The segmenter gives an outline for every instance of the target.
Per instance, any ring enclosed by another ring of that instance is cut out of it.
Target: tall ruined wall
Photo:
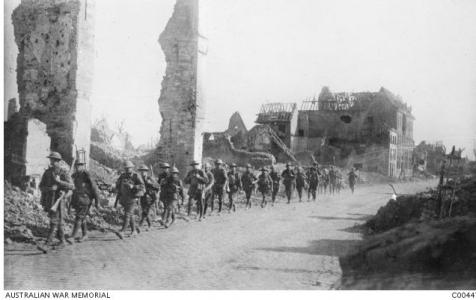
[[[14,10],[12,17],[14,28],[15,40],[19,50],[17,61],[17,80],[19,96],[20,112],[30,118],[36,118],[46,124],[48,134],[51,138],[51,149],[60,152],[68,162],[72,160],[74,145],[80,148],[89,149],[90,131],[90,109],[89,98],[91,90],[94,55],[93,42],[93,1],[81,0],[22,0],[21,4]]]
[[[198,92],[198,62],[199,58],[198,39],[198,0],[177,0],[173,14],[161,35],[159,41],[166,58],[167,68],[162,83],[161,95],[158,102],[162,120],[159,145],[159,160],[166,161],[176,165],[183,174],[192,160],[201,160],[202,152],[201,123],[202,115],[204,110],[203,101]]]

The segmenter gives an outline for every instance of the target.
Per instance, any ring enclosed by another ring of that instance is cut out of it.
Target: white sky
[[[447,144],[456,144],[471,149],[476,136],[476,1],[470,0],[318,0],[201,0],[201,16],[202,34],[208,38],[208,53],[204,78],[208,111],[206,130],[224,130],[233,111],[239,111],[248,127],[252,126],[261,103],[269,101],[291,101],[300,103],[303,99],[318,94],[322,86],[327,85],[334,91],[377,91],[382,85],[399,95],[412,106],[415,117],[415,142],[442,140]],[[160,122],[157,102],[165,69],[164,57],[157,40],[173,10],[174,0],[96,0],[96,62],[95,87],[92,100],[94,117],[106,116],[113,125],[123,119],[136,145],[144,143],[159,132]]]

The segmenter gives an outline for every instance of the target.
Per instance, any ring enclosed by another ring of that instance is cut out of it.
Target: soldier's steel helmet
[[[223,163],[224,162],[220,159],[217,159],[215,162],[215,164],[222,165]]]
[[[246,168],[251,168],[252,167],[251,164],[247,163],[249,164],[246,164]]]
[[[262,171],[268,171],[267,168],[263,167],[259,170]]]
[[[175,167],[173,167],[171,171],[172,174],[176,173],[174,174],[179,174],[179,170]]]
[[[123,167],[126,168],[133,168],[134,166],[134,165],[131,161],[127,161],[125,162]]]
[[[149,168],[145,165],[141,165],[138,170],[141,171],[149,171]]]
[[[289,162],[287,162],[286,165],[286,167],[291,166],[293,165]]]
[[[75,163],[76,166],[85,165],[87,164],[85,162],[81,160],[77,160]]]
[[[163,163],[161,166],[161,168],[166,169],[166,168],[170,168],[170,165],[167,163]]]
[[[56,152],[52,152],[46,157],[48,158],[58,160],[62,160],[62,157],[60,153]]]
[[[233,163],[229,166],[232,167],[237,167],[237,164],[235,163]]]
[[[190,164],[190,166],[200,165],[200,162],[199,162],[195,160],[191,162],[193,163]]]

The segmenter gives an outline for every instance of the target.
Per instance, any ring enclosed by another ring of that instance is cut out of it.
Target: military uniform
[[[195,200],[197,201],[197,211],[200,221],[203,216],[203,211],[204,207],[203,202],[203,194],[205,187],[208,182],[207,176],[203,170],[199,169],[193,169],[188,172],[186,177],[184,181],[185,183],[190,185],[188,192],[189,199],[188,206],[188,215],[192,214],[191,213],[192,205],[192,201]],[[191,164],[194,165],[199,165],[198,161]]]
[[[96,184],[92,179],[90,173],[86,170],[77,170],[72,176],[75,188],[72,196],[71,207],[75,209],[76,216],[72,234],[72,238],[75,239],[80,227],[82,231],[82,236],[81,241],[87,237],[87,217],[88,217],[90,208],[94,201],[97,208],[99,207],[99,203],[100,195],[98,188]]]
[[[285,190],[286,196],[288,200],[288,204],[290,203],[292,195],[293,190],[295,186],[295,180],[296,176],[293,170],[289,169],[285,169],[282,173],[281,176],[283,180],[283,185],[285,186]]]
[[[210,202],[210,208],[212,212],[214,208],[213,193],[214,178],[213,173],[209,170],[204,170],[205,173],[208,181],[205,187],[204,196],[204,216],[206,213]]]
[[[261,169],[262,173],[258,176],[257,186],[258,184],[258,190],[262,195],[262,201],[261,205],[262,207],[266,206],[267,202],[266,201],[266,195],[272,190],[273,186],[273,182],[266,169]]]
[[[141,174],[141,178],[144,183],[145,187],[145,191],[144,195],[140,199],[140,203],[142,211],[142,216],[139,225],[140,226],[143,224],[144,220],[147,222],[149,228],[151,227],[151,223],[149,215],[150,215],[150,210],[155,204],[157,200],[157,193],[159,189],[159,185],[155,182],[153,178],[149,176],[142,176]]]
[[[165,170],[159,174],[157,182],[158,182],[160,189],[159,196],[159,200],[163,207],[162,219],[163,221],[165,217],[166,209],[165,211],[166,204],[162,195],[162,190],[161,185],[163,180],[164,180],[169,176],[169,172],[167,171],[170,167],[171,166],[167,163],[165,163],[160,167]]]
[[[223,199],[226,183],[227,185],[227,175],[225,169],[220,166],[218,166],[212,170],[213,176],[215,181],[213,186],[213,190],[212,203],[214,200],[216,195],[218,198],[218,212],[220,213],[222,209]],[[213,204],[212,206],[212,211],[213,209]]]
[[[354,193],[355,183],[356,183],[357,175],[354,170],[350,170],[352,171],[348,173],[348,176],[349,186],[352,192],[353,193]]]
[[[301,170],[296,173],[296,188],[300,203],[302,200],[302,193],[307,183],[307,177],[304,172],[301,171]]]
[[[316,193],[318,186],[320,173],[317,167],[311,167],[307,175],[309,183],[308,198],[312,195],[313,200],[315,201],[316,199]]]
[[[332,194],[334,194],[336,190],[337,184],[337,177],[336,170],[333,168],[331,168],[329,172],[329,192]]]
[[[164,201],[166,204],[165,212],[166,211],[164,222],[164,226],[169,227],[175,220],[175,211],[177,210],[177,206],[179,197],[179,195],[183,201],[184,195],[184,191],[182,182],[177,176],[173,176],[173,174],[178,174],[178,169],[174,168],[173,172],[167,177],[162,180],[162,193]],[[171,218],[171,223],[169,223],[169,218]]]
[[[274,204],[277,195],[279,191],[279,189],[281,178],[280,174],[275,170],[272,170],[269,174],[273,182],[272,189],[272,203]]]
[[[120,204],[124,207],[124,222],[121,231],[124,232],[129,224],[134,235],[136,231],[135,214],[138,208],[138,204],[139,198],[143,196],[145,192],[145,185],[140,175],[134,172],[126,173],[121,174],[116,183],[116,188],[118,192],[117,196]]]
[[[257,178],[251,171],[247,170],[242,174],[241,179],[243,189],[245,193],[246,199],[246,208],[251,207],[251,195],[255,185]],[[250,168],[249,164],[247,168]]]
[[[45,212],[47,212],[50,220],[50,227],[47,239],[47,243],[52,243],[56,231],[61,243],[64,243],[65,239],[64,230],[64,217],[66,213],[65,205],[63,201],[60,202],[58,207],[55,211],[51,211],[52,207],[57,200],[64,195],[74,189],[74,185],[68,171],[58,166],[51,166],[43,173],[39,186],[41,193],[41,203]],[[56,152],[52,152],[48,158],[59,161],[61,161],[61,155]]]
[[[242,187],[241,178],[240,173],[234,169],[230,170],[227,175],[228,179],[228,188],[229,206],[229,210],[236,210],[233,197]],[[237,166],[234,164],[232,164],[232,168],[234,168]]]

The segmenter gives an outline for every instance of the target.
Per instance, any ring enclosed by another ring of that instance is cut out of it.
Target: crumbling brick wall
[[[90,116],[89,97],[91,88],[93,65],[93,3],[86,4],[86,0],[22,0],[21,4],[13,12],[12,19],[14,27],[15,41],[19,50],[17,61],[17,80],[19,96],[20,112],[30,118],[36,118],[46,124],[48,134],[51,138],[51,149],[58,151],[64,156],[67,161],[71,161],[75,144],[80,148],[89,149]]]
[[[245,166],[248,162],[254,167],[268,166],[275,163],[276,159],[272,154],[264,152],[251,152],[235,148],[229,137],[226,133],[218,134],[220,133],[213,133],[213,139],[211,139],[212,133],[205,133],[203,145],[203,157],[214,159],[221,159],[228,164],[235,163],[240,166]]]
[[[203,112],[203,100],[198,93],[197,78],[198,61],[199,57],[198,48],[198,0],[177,0],[175,6],[173,14],[161,35],[159,41],[166,58],[166,73],[163,79],[161,94],[158,102],[162,120],[158,150],[161,156],[158,160],[167,161],[176,165],[183,174],[192,159],[201,160],[202,153],[201,126],[201,116]]]

